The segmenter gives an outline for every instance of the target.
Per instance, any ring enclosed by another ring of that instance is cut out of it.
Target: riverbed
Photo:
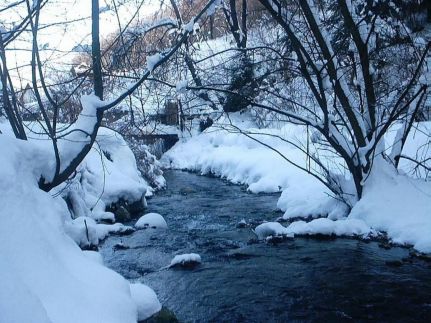
[[[105,241],[100,250],[107,266],[115,270],[131,281],[140,281],[154,289],[164,307],[172,311],[180,322],[275,322],[298,321],[427,321],[431,320],[431,262],[410,256],[408,249],[399,247],[385,248],[377,242],[345,238],[329,239],[299,237],[279,243],[269,243],[257,240],[252,228],[263,221],[273,221],[282,215],[276,208],[278,194],[250,194],[244,187],[232,184],[220,179],[185,172],[169,170],[165,174],[168,189],[159,192],[148,201],[148,212],[157,212],[164,216],[169,226],[168,230],[149,229],[137,231],[131,235],[122,237],[112,236]],[[202,264],[192,269],[165,269],[176,254],[191,253],[201,254]],[[243,218],[248,226],[238,225]]]

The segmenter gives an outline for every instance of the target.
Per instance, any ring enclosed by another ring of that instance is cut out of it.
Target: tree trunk
[[[93,66],[94,88],[94,92],[96,96],[103,100],[103,80],[102,76],[101,55],[99,35],[99,0],[92,0],[92,60]]]

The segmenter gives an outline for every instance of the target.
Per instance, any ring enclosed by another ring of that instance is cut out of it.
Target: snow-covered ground
[[[78,246],[89,242],[95,244],[110,232],[125,230],[124,226],[120,224],[109,225],[96,223],[95,219],[103,212],[103,207],[99,208],[97,213],[88,206],[96,199],[106,204],[120,197],[140,197],[146,190],[146,184],[138,175],[134,159],[127,147],[120,144],[121,140],[110,133],[108,137],[101,137],[98,151],[106,150],[109,157],[93,150],[77,171],[79,179],[71,185],[82,185],[76,191],[82,199],[82,213],[74,212],[73,219],[67,204],[60,194],[46,193],[39,189],[38,184],[41,174],[46,174],[52,171],[50,141],[38,140],[21,141],[7,135],[8,131],[3,124],[1,128],[0,143],[2,150],[0,160],[0,322],[10,323],[17,322],[57,322],[62,323],[89,322],[135,322],[151,315],[160,309],[160,305],[154,293],[148,286],[138,286],[130,287],[130,283],[117,273],[103,266],[100,256],[96,253],[83,252]],[[102,130],[101,136],[106,136],[107,132]],[[105,168],[99,167],[104,162]]]
[[[266,222],[257,226],[254,231],[260,240],[272,236],[283,236],[289,238],[293,238],[295,234],[300,235],[313,235],[320,234],[324,235],[347,236],[358,236],[365,237],[374,235],[375,233],[364,221],[357,219],[350,219],[350,218],[334,221],[327,218],[319,218],[309,222],[301,221],[296,221],[285,227],[278,222]]]
[[[228,130],[212,127],[204,133],[182,140],[163,156],[161,162],[168,167],[197,171],[204,174],[211,173],[224,178],[234,183],[247,185],[249,191],[254,193],[267,192],[283,192],[278,204],[279,208],[285,211],[286,217],[313,216],[317,217],[323,213],[328,214],[334,219],[345,215],[346,209],[342,204],[335,201],[331,197],[328,190],[315,178],[311,176],[305,176],[304,171],[299,169],[282,157],[285,156],[294,163],[305,167],[307,161],[305,155],[293,146],[285,142],[286,139],[298,144],[305,141],[306,129],[302,127],[286,126],[279,129],[256,129],[251,122],[247,121],[248,117],[231,116],[231,120],[236,119],[234,123],[238,128],[244,129],[251,137],[234,131],[233,127]],[[274,150],[268,148],[249,137],[254,138],[271,146]]]
[[[68,233],[82,246],[87,244],[96,245],[111,232],[121,232],[128,228],[118,223],[114,225],[99,224],[98,221],[108,221],[112,222],[116,221],[114,213],[104,211],[106,207],[122,199],[130,203],[135,202],[146,204],[145,197],[152,194],[153,190],[142,177],[137,167],[134,155],[121,135],[110,129],[101,127],[98,133],[96,142],[86,157],[77,169],[76,174],[69,182],[60,185],[51,191],[51,195],[60,195],[69,201],[69,207],[73,220],[66,225]],[[38,147],[45,155],[46,160],[35,161],[35,164],[44,165],[44,169],[40,173],[50,173],[53,158],[51,144],[42,133],[39,123],[30,123],[26,125],[29,130],[29,140],[33,146]],[[12,136],[9,126],[6,122],[0,122],[0,130],[5,134]],[[60,124],[58,128],[64,127],[64,132],[70,131],[69,127]],[[60,141],[60,145],[65,144]]]
[[[288,231],[297,234],[313,234],[317,233],[343,235],[368,235],[376,230],[387,232],[389,238],[395,243],[411,245],[420,252],[431,253],[431,182],[412,178],[415,164],[405,160],[401,160],[401,172],[389,168],[377,165],[367,182],[362,199],[353,208],[350,213],[347,207],[336,199],[320,181],[293,165],[292,162],[306,169],[313,166],[299,149],[286,141],[298,144],[307,142],[307,129],[300,126],[288,125],[272,129],[256,129],[248,117],[230,116],[234,127],[224,126],[230,130],[221,129],[220,124],[199,135],[183,139],[162,157],[162,162],[168,167],[196,171],[203,174],[211,173],[235,183],[247,185],[249,190],[254,193],[265,192],[282,192],[277,205],[284,213],[284,219],[300,217],[306,218],[329,217],[324,224],[320,218],[307,223],[302,221],[290,224]],[[421,123],[408,139],[404,153],[415,158],[418,148],[422,161],[431,155],[426,145],[431,129],[431,123]],[[341,162],[329,154],[325,161],[331,167],[335,167]],[[386,137],[386,146],[390,147],[394,131]],[[254,138],[275,149],[270,149],[249,137]],[[249,136],[237,132],[237,128],[243,129]],[[317,149],[310,143],[310,150]],[[287,157],[291,162],[282,157]]]
[[[109,212],[105,212],[105,208],[111,204],[116,202],[120,199],[130,202],[142,201],[142,205],[146,205],[145,196],[151,194],[152,190],[142,177],[137,168],[135,158],[132,152],[122,137],[118,133],[106,128],[101,128],[98,134],[96,143],[93,148],[78,168],[76,177],[69,183],[59,186],[56,190],[68,198],[73,207],[72,209],[75,217],[87,216],[97,221],[102,220],[115,220],[114,215]]]

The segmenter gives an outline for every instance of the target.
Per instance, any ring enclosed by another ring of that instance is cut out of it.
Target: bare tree
[[[44,119],[39,123],[52,143],[55,159],[55,172],[48,174],[42,174],[38,186],[43,190],[48,191],[62,183],[72,176],[77,168],[84,159],[95,142],[98,130],[102,123],[104,112],[118,105],[135,91],[149,78],[153,71],[166,62],[186,43],[193,30],[189,28],[184,28],[176,35],[176,40],[171,47],[167,48],[153,56],[147,58],[147,64],[136,81],[123,92],[109,101],[103,101],[103,84],[102,57],[100,45],[99,24],[99,0],[92,0],[92,78],[95,97],[90,97],[83,101],[83,111],[74,124],[64,131],[58,131],[56,127],[58,115],[58,110],[63,103],[54,100],[46,83],[39,52],[38,38],[39,24],[39,17],[46,2],[26,0],[20,3],[25,3],[27,12],[21,22],[10,32],[1,32],[0,48],[2,92],[3,107],[16,137],[22,139],[26,139],[23,123],[17,108],[14,86],[10,78],[9,71],[6,60],[5,47],[13,41],[13,37],[23,32],[30,26],[32,41],[32,55],[31,70],[33,87],[37,100],[38,106],[42,113]],[[191,20],[187,25],[193,25],[207,14],[208,9],[213,6],[214,0],[209,0]],[[54,108],[54,112],[52,116],[48,114],[46,106],[39,89],[43,91],[46,98]],[[9,7],[1,10],[10,9]]]
[[[425,72],[427,56],[431,47],[430,43],[420,46],[415,45],[406,28],[394,17],[387,17],[364,11],[362,1],[338,0],[321,1],[315,0],[259,0],[273,19],[268,24],[276,23],[274,31],[283,35],[276,42],[259,48],[248,45],[240,51],[257,54],[263,67],[258,74],[253,67],[251,79],[258,85],[250,87],[253,91],[243,91],[244,87],[211,83],[208,76],[202,86],[189,86],[188,89],[213,91],[240,100],[242,104],[235,104],[234,108],[252,107],[271,113],[287,122],[303,125],[309,130],[308,141],[301,148],[314,168],[296,165],[317,178],[335,195],[351,207],[361,197],[368,178],[377,164],[397,168],[409,133],[428,92],[428,83],[421,81],[421,75]],[[394,145],[386,148],[384,137],[396,125],[398,130]],[[341,163],[331,168],[320,154],[328,153]],[[384,33],[388,30],[398,35],[394,38]],[[313,152],[309,151],[310,142],[318,148]],[[337,171],[337,167],[346,168],[346,173]],[[236,31],[239,24],[230,22]],[[224,105],[232,106],[233,99]]]
[[[378,156],[383,156],[388,163],[396,166],[413,121],[427,91],[427,85],[419,82],[425,60],[430,44],[426,46],[418,57],[416,67],[411,71],[408,81],[397,89],[391,89],[391,93],[380,90],[381,80],[373,65],[373,54],[378,50],[376,43],[379,36],[376,25],[382,23],[376,15],[368,22],[360,16],[354,3],[347,0],[338,0],[334,2],[338,8],[342,23],[347,32],[347,39],[352,56],[352,60],[349,65],[343,64],[343,54],[340,50],[334,51],[331,34],[320,17],[325,17],[325,2],[315,1],[294,1],[260,0],[273,18],[284,31],[293,51],[299,70],[307,88],[312,94],[313,100],[312,105],[300,107],[299,112],[282,110],[277,107],[252,102],[250,103],[283,115],[294,121],[311,127],[320,134],[321,141],[327,143],[344,161],[354,182],[354,200],[361,198],[366,180],[373,168],[373,164]],[[385,154],[384,137],[391,126],[402,119],[402,125],[395,143],[390,154]],[[325,183],[337,195],[342,197],[350,190],[326,168]],[[355,84],[348,79],[351,74]],[[352,200],[344,196],[345,201]]]

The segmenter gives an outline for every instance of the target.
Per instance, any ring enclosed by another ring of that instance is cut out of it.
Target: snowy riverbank
[[[133,155],[122,139],[105,130],[101,134],[98,149],[94,148],[80,166],[70,186],[61,187],[67,192],[75,192],[71,200],[72,212],[61,195],[43,192],[38,186],[40,174],[49,172],[51,167],[50,142],[38,140],[23,141],[1,134],[0,139],[2,150],[0,157],[0,286],[0,322],[58,322],[62,323],[89,322],[125,323],[145,319],[161,309],[155,293],[145,285],[131,284],[120,275],[104,266],[99,254],[93,251],[82,251],[78,245],[95,244],[109,232],[121,230],[125,227],[118,223],[113,225],[96,223],[100,219],[112,218],[113,214],[106,213],[103,207],[119,198],[133,197],[139,199],[145,193],[147,186],[137,171]]]
[[[292,162],[304,168],[311,167],[305,156],[294,144],[307,142],[307,129],[299,126],[287,126],[277,129],[256,129],[243,118],[237,118],[234,122],[234,127],[224,126],[230,130],[211,128],[205,133],[182,140],[162,157],[162,161],[168,167],[195,171],[205,174],[211,173],[235,183],[247,185],[249,190],[254,193],[265,192],[282,192],[277,205],[283,211],[285,219],[300,217],[304,218],[326,216],[332,220],[356,219],[352,223],[362,222],[364,227],[374,230],[387,232],[388,236],[394,243],[411,245],[420,252],[431,253],[431,183],[378,166],[367,182],[363,197],[353,208],[350,213],[345,205],[333,198],[325,186],[316,179],[293,165],[280,155],[286,156]],[[420,131],[413,131],[406,148],[407,153],[415,153],[423,143],[431,129],[431,124],[425,123],[420,125]],[[403,160],[402,169],[407,173],[415,166]],[[328,156],[326,163],[336,165],[332,156]],[[235,131],[240,127],[247,132],[248,136]],[[392,139],[388,136],[386,145],[390,147]],[[256,140],[268,145],[275,149],[268,149]],[[310,150],[317,148],[310,146]],[[321,228],[323,233],[327,229]]]

